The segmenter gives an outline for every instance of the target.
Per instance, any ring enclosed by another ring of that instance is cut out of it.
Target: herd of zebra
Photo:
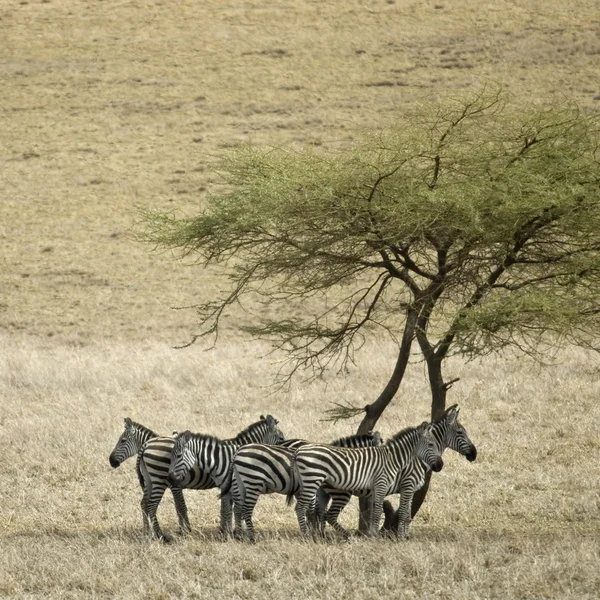
[[[254,508],[261,494],[276,493],[285,494],[289,505],[296,498],[296,513],[302,537],[323,535],[327,523],[347,537],[348,533],[337,519],[353,495],[369,499],[370,511],[368,535],[378,535],[385,496],[398,493],[400,497],[396,535],[406,539],[411,518],[411,505],[414,493],[424,485],[427,471],[441,471],[443,464],[441,455],[447,447],[474,461],[478,452],[458,418],[459,409],[455,405],[446,410],[440,419],[404,429],[383,443],[378,432],[341,438],[328,444],[296,439],[286,440],[273,416],[267,414],[232,438],[223,440],[210,435],[187,432],[170,436],[161,436],[126,417],[124,430],[109,458],[111,466],[116,468],[130,456],[137,456],[136,470],[142,490],[141,505],[145,532],[166,543],[171,539],[161,531],[157,518],[158,506],[167,488],[172,491],[181,533],[190,532],[190,524],[182,489],[221,489],[220,531],[227,536],[244,537],[243,526],[250,541],[256,540],[252,517]],[[236,529],[232,531],[232,511]]]

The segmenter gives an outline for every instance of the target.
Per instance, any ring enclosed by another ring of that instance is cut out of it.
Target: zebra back
[[[382,440],[379,432],[372,432],[365,434],[359,434],[342,437],[332,441],[328,444],[332,446],[351,448],[359,448],[373,446],[378,446],[382,444]],[[281,443],[282,446],[294,449],[313,443],[303,439],[289,439]]]
[[[379,432],[371,432],[366,434],[359,434],[343,437],[332,441],[330,445],[334,446],[350,448],[377,447],[383,443]]]

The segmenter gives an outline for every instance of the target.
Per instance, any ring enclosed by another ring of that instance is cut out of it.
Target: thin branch
[[[320,420],[324,422],[333,422],[334,424],[341,420],[349,419],[366,412],[366,407],[357,407],[353,405],[348,401],[344,401],[344,403],[332,402],[332,404],[336,407],[324,410],[324,414],[328,416]]]

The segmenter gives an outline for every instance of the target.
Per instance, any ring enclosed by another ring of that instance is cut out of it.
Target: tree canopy
[[[399,360],[394,373],[401,381],[413,338],[417,339],[427,363],[434,397],[433,414],[443,410],[446,387],[441,374],[441,361],[454,352],[470,358],[511,347],[537,355],[544,344],[566,340],[595,347],[600,329],[600,177],[598,120],[568,102],[549,106],[524,105],[501,91],[486,89],[470,96],[419,105],[385,129],[367,134],[354,146],[336,150],[242,147],[224,156],[221,167],[225,188],[211,195],[200,215],[182,218],[160,211],[145,211],[142,238],[160,248],[171,248],[204,264],[227,264],[230,288],[222,298],[200,300],[196,306],[200,319],[200,336],[216,332],[225,309],[249,293],[261,302],[280,306],[275,319],[258,318],[248,332],[270,339],[289,354],[290,375],[307,366],[317,375],[334,362],[352,360],[353,350],[371,326],[383,328],[400,341]],[[321,300],[321,310],[300,320],[285,311],[289,299],[309,297]]]

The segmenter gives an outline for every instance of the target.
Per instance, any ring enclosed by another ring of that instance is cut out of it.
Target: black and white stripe
[[[252,444],[244,446],[237,451],[233,460],[230,476],[231,492],[234,503],[235,525],[234,536],[242,537],[242,523],[246,524],[248,536],[251,541],[255,541],[255,533],[252,517],[254,509],[260,495],[273,493],[286,494],[289,504],[292,498],[299,490],[299,480],[295,477],[294,460],[297,449],[310,443],[305,440],[285,440],[280,446],[271,446],[263,444]],[[333,441],[331,445],[342,447],[355,448],[378,445],[382,442],[378,432],[345,437]],[[229,491],[225,485],[224,492]]]
[[[442,417],[432,423],[431,430],[441,455],[447,447],[463,455],[470,461],[476,460],[477,452],[475,445],[471,442],[465,429],[458,420],[459,409],[454,405],[448,408]],[[406,537],[411,516],[410,509],[414,493],[424,484],[427,468],[417,465],[397,473],[395,481],[387,494],[400,494],[400,518],[398,535]],[[325,521],[333,526],[337,530],[345,532],[337,520],[341,512],[349,502],[352,495],[363,497],[371,497],[371,489],[365,489],[352,493],[345,491],[326,488],[324,489],[332,498],[331,506],[325,515]],[[388,502],[385,508],[386,512],[390,510]],[[408,503],[408,517],[406,517],[406,507]]]
[[[170,464],[167,469],[167,479],[172,486],[187,487],[185,483],[190,480],[194,481],[196,469],[210,479],[210,487],[218,487],[222,490],[221,499],[221,532],[225,534],[231,533],[232,500],[228,478],[234,454],[241,447],[249,443],[262,443],[276,445],[281,443],[285,438],[277,426],[278,421],[269,415],[264,419],[254,424],[235,438],[230,440],[221,440],[213,436],[201,434],[195,434],[189,431],[183,432],[175,438],[172,450]],[[210,489],[207,487],[199,488],[195,489]]]
[[[190,531],[190,527],[186,504],[183,493],[183,489],[207,490],[217,487],[210,474],[201,470],[198,466],[194,465],[184,479],[176,485],[172,485],[167,479],[175,440],[173,436],[157,436],[146,443],[138,454],[137,465],[137,471],[143,490],[141,504],[145,531],[151,530],[153,537],[165,541],[169,541],[169,537],[162,532],[157,517],[157,511],[166,489],[170,488],[175,502],[175,506],[181,531],[185,533]],[[277,430],[277,439],[283,437],[277,427],[277,420],[269,414],[245,429],[236,436],[226,442],[238,445],[263,440],[269,432],[269,439],[272,439],[272,431]]]
[[[466,457],[469,462],[475,461],[477,457],[477,448],[470,439],[465,427],[458,420],[459,410],[456,404],[447,409],[442,417],[432,423],[432,432],[440,448],[442,453],[448,448]],[[383,505],[383,510],[386,518],[384,528],[388,531],[392,529],[392,524],[395,519],[395,512],[390,502],[386,500]],[[412,518],[412,499],[411,497],[409,509],[411,511],[410,518]],[[397,530],[396,535],[402,533]],[[400,493],[395,491],[391,493]]]
[[[143,445],[151,439],[158,437],[156,433],[144,426],[128,418],[124,418],[124,430],[111,453],[109,457],[110,464],[113,468],[117,468],[126,460],[132,456],[137,455]]]
[[[372,490],[372,505],[369,535],[377,535],[383,500],[395,484],[398,473],[403,473],[402,487],[415,487],[427,467],[439,472],[443,465],[439,448],[431,430],[431,424],[424,422],[420,426],[405,429],[386,442],[383,446],[354,449],[340,448],[324,445],[306,445],[296,449],[295,476],[300,478],[301,483],[296,508],[300,530],[303,537],[308,534],[306,515],[313,502],[318,490],[322,486],[334,490],[341,490],[352,493]],[[345,532],[340,524],[331,522],[334,527]]]

